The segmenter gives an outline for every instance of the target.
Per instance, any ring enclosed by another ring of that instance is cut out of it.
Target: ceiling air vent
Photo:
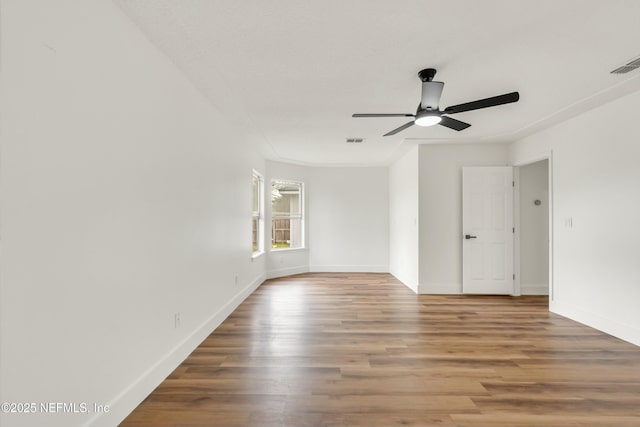
[[[626,64],[619,67],[610,72],[613,74],[624,74],[634,70],[638,68],[640,68],[640,57],[639,57],[632,60]]]
[[[347,138],[346,141],[348,143],[361,143],[365,140],[362,138]]]

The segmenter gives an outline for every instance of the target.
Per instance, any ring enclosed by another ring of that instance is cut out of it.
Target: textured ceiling
[[[387,165],[403,148],[416,143],[509,142],[640,88],[640,69],[625,75],[613,75],[608,72],[640,54],[640,0],[540,0],[534,1],[488,0],[439,1],[421,0],[325,0],[319,3],[295,0],[115,0],[118,5],[165,54],[193,81],[194,85],[250,139],[256,143],[268,158],[305,164],[334,165]],[[419,70],[430,66],[439,69],[435,80],[445,81],[441,107],[519,90],[522,99],[518,103],[455,115],[473,126],[460,133],[440,126],[425,128],[415,126],[394,136],[382,138],[383,134],[409,120],[405,118],[353,119],[351,113],[386,112],[414,112],[420,98]],[[363,144],[345,144],[346,137],[364,137]]]

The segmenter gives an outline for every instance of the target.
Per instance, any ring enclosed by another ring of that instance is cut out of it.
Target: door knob
[[[465,237],[465,239],[476,239],[477,237],[478,236],[469,235],[471,234],[466,234]]]

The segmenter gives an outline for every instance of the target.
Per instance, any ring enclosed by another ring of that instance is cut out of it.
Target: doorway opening
[[[551,265],[551,209],[549,160],[545,159],[517,167],[516,172],[515,217],[515,278],[515,295],[551,295],[550,277]]]

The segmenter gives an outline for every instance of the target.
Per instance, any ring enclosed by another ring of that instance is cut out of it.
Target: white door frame
[[[553,218],[553,153],[551,150],[547,155],[516,164],[513,164],[514,170],[514,225],[515,229],[514,238],[514,271],[515,275],[514,288],[514,296],[521,296],[521,267],[520,256],[521,252],[520,213],[520,167],[540,161],[548,160],[548,189],[549,199],[548,203],[549,245],[548,249],[549,257],[549,303],[554,300],[553,274],[554,270],[553,265],[553,229],[554,231]]]

